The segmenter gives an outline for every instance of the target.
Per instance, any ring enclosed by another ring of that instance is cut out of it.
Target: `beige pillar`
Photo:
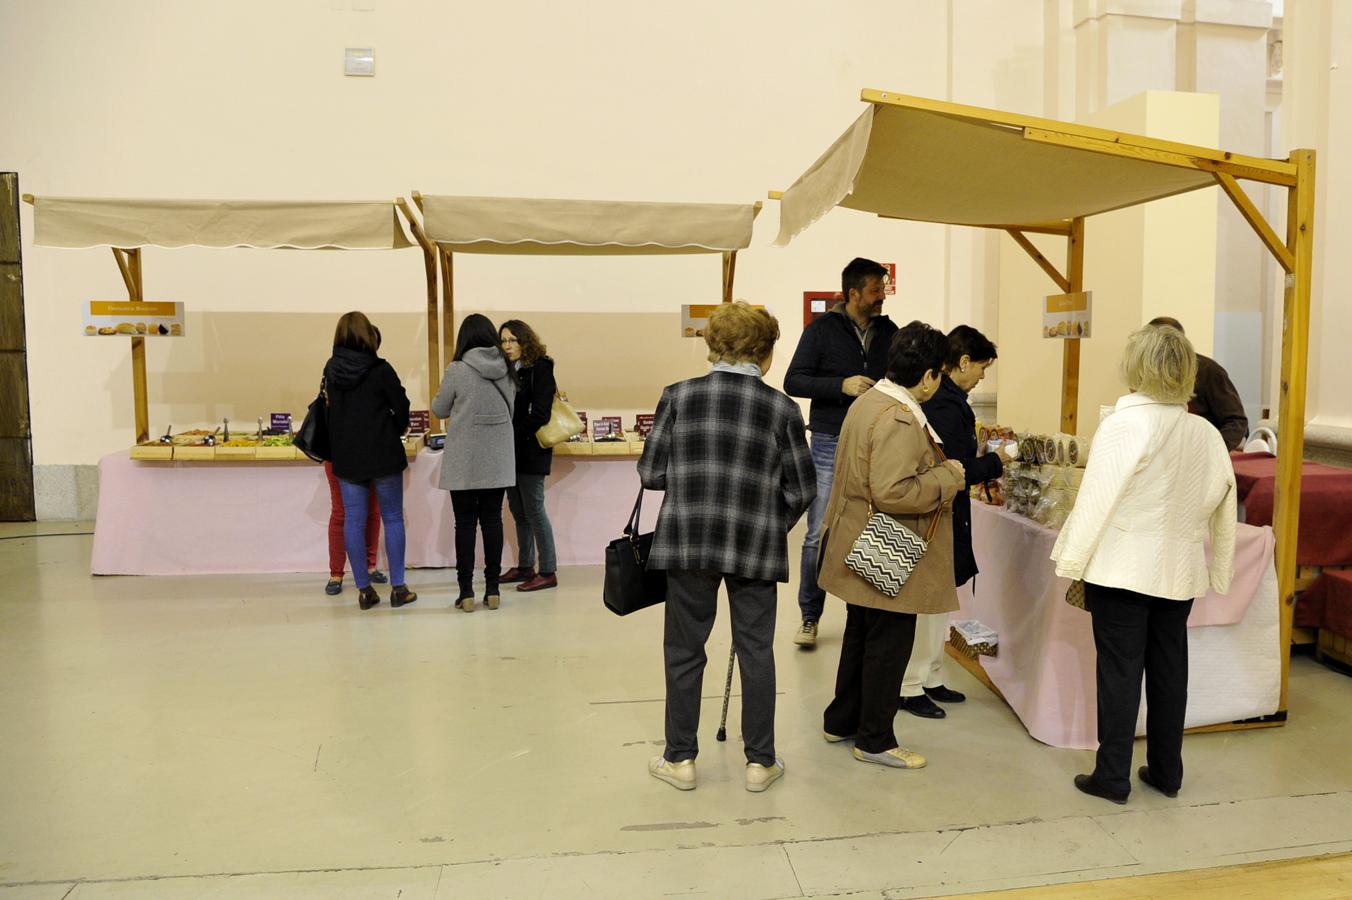
[[[1268,0],[1184,0],[1178,34],[1178,90],[1218,94],[1220,102],[1219,146],[1242,154],[1266,155],[1267,38],[1272,22],[1272,6]],[[1227,369],[1244,399],[1252,428],[1262,415],[1265,309],[1274,287],[1260,241],[1226,196],[1218,193],[1216,300],[1216,341],[1212,351]],[[1252,183],[1243,184],[1260,208],[1269,204],[1268,189]],[[1280,318],[1266,324],[1280,331]]]
[[[1085,288],[1093,293],[1093,333],[1081,346],[1078,434],[1091,435],[1097,427],[1099,406],[1111,404],[1126,391],[1118,370],[1127,335],[1155,315],[1170,314],[1197,324],[1195,338],[1199,344],[1210,345],[1214,292],[1217,206],[1213,188],[1093,217],[1086,221]],[[1002,238],[1000,269],[1000,369],[998,404],[1000,423],[1034,431],[1057,432],[1060,409],[1051,399],[1059,395],[1063,342],[1042,337],[1041,298],[1059,292],[1043,271],[1008,237]],[[1139,95],[1091,116],[1087,123],[1117,130],[1204,145],[1215,144],[1219,105],[1216,96],[1153,91]],[[1059,263],[1066,258],[1064,239],[1030,235],[1044,255]]]
[[[1352,391],[1348,391],[1347,335],[1352,332],[1352,304],[1346,302],[1347,287],[1352,281],[1352,256],[1346,249],[1352,245],[1352,174],[1344,163],[1352,154],[1352,94],[1346,75],[1352,68],[1352,4],[1342,0],[1286,0],[1284,14],[1284,83],[1280,132],[1283,152],[1296,147],[1315,148],[1319,159],[1316,192],[1314,264],[1312,280],[1307,445],[1308,456],[1352,463]]]
[[[1182,14],[1182,0],[1075,0],[1073,16],[1076,36],[1076,120],[1083,121],[1098,111],[1147,90],[1176,90],[1177,33]]]

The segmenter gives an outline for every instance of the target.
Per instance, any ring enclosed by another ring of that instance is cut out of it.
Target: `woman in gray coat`
[[[446,441],[439,486],[450,491],[454,515],[456,565],[459,593],[455,606],[470,613],[476,606],[472,583],[476,544],[476,527],[483,530],[485,554],[485,605],[490,609],[498,609],[503,535],[502,505],[506,488],[516,483],[512,418],[516,389],[493,322],[481,314],[469,315],[460,326],[454,355],[431,406],[433,414],[445,420]]]

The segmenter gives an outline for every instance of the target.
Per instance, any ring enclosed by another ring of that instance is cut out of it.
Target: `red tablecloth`
[[[1352,471],[1307,461],[1302,464],[1301,501],[1297,561],[1301,565],[1337,566],[1352,565]],[[1270,453],[1232,454],[1239,501],[1245,506],[1245,521],[1257,526],[1271,525],[1275,501],[1277,461]]]
[[[1330,630],[1345,638],[1352,639],[1352,570],[1332,570],[1321,574],[1311,587],[1299,597],[1295,613],[1296,626]]]

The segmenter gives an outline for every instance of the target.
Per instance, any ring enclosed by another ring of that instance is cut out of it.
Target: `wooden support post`
[[[134,417],[137,444],[148,441],[149,434],[147,375],[144,337],[132,337],[131,352]],[[140,248],[123,249],[111,248],[127,288],[130,302],[137,303],[144,301]]]
[[[1294,262],[1294,270],[1285,280],[1278,442],[1279,452],[1273,525],[1276,537],[1276,564],[1280,605],[1280,651],[1282,671],[1279,711],[1288,709],[1289,648],[1294,610],[1301,481],[1304,439],[1315,201],[1315,151],[1298,149],[1289,157],[1297,166],[1296,184],[1288,190],[1287,245]]]
[[[736,259],[737,251],[723,252],[723,293],[722,302],[729,303],[733,301],[733,287],[735,276]]]
[[[1070,283],[1067,277],[1062,275],[1056,268],[1020,230],[1009,228],[1007,232],[1019,245],[1044,271],[1060,288],[1063,293],[1071,293]]]
[[[403,197],[396,199],[395,203],[409,225],[416,241],[422,250],[424,259],[427,297],[427,315],[428,391],[429,425],[433,432],[440,430],[440,420],[430,413],[431,401],[439,387],[442,371],[440,363],[437,314],[438,304],[438,255],[436,247],[429,240]]]
[[[1291,252],[1280,239],[1243,189],[1233,177],[1223,172],[1215,172],[1215,178],[1249,224],[1288,274],[1294,272],[1294,258]]]
[[[442,309],[442,331],[443,354],[448,366],[454,354],[456,335],[454,291],[453,251],[440,247],[442,256],[443,286]]]
[[[1076,435],[1078,426],[1078,402],[1080,363],[1080,338],[1069,338],[1064,341],[1061,416],[1061,429],[1065,434]],[[1078,217],[1072,220],[1070,233],[1068,237],[1066,278],[1068,294],[1084,291],[1084,217]]]

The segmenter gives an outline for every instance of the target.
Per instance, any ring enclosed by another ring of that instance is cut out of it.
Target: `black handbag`
[[[647,563],[654,536],[652,532],[640,535],[638,531],[643,492],[640,488],[637,500],[622,536],[608,544],[605,551],[605,569],[603,595],[605,606],[617,615],[623,616],[665,601],[667,593],[667,579],[665,570],[648,570]]]
[[[293,445],[315,462],[323,462],[331,460],[331,450],[327,411],[327,399],[324,379],[322,376],[319,393],[309,406],[305,417],[293,440]]]

